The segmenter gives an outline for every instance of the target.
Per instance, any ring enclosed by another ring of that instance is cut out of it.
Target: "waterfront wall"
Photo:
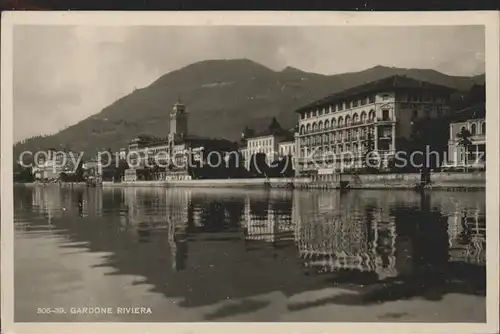
[[[266,179],[262,178],[242,179],[230,179],[158,181],[134,181],[117,183],[109,182],[102,182],[103,187],[194,187],[217,188],[256,188],[260,187],[281,188],[289,188],[292,186],[296,188],[307,188],[338,189],[344,186],[353,189],[409,189],[413,188],[420,183],[420,174],[416,173],[400,174],[368,174],[354,175],[344,174],[339,178],[334,181],[327,182],[323,181],[314,181],[309,178],[274,178]],[[458,173],[442,173],[440,172],[431,174],[431,183],[425,188],[436,189],[485,189],[486,185],[485,172]],[[63,183],[59,184],[54,184],[51,186],[72,187],[85,187],[86,183]],[[32,185],[47,186],[47,185],[33,183],[17,184],[18,186],[28,186]]]
[[[86,187],[87,184],[84,182],[71,182],[51,183],[31,182],[27,182],[23,183],[14,183],[14,186],[21,187],[31,187],[35,186],[44,187],[69,187],[67,188],[76,187]]]
[[[351,175],[345,175],[342,181],[347,181],[349,185],[349,188],[354,189],[361,188],[359,189],[376,188],[404,188],[408,189],[413,187],[420,182],[421,177],[419,173],[415,173],[401,174],[391,173],[393,174],[373,174]]]
[[[430,187],[435,188],[457,188],[461,187],[480,188],[486,189],[486,177],[485,172],[472,172],[470,173],[437,173],[432,175]]]
[[[390,188],[394,189],[401,188],[411,188],[420,183],[421,177],[420,173],[415,173],[399,174],[393,173],[391,174],[374,174],[352,175],[343,175],[342,180],[349,182],[349,188],[353,189]],[[484,172],[459,173],[443,172],[431,173],[429,188],[458,188],[462,187],[467,188],[486,188],[486,178]]]
[[[166,187],[167,185],[167,181],[128,181],[116,183],[115,182],[103,181],[102,184],[103,187]]]
[[[267,185],[271,187],[285,187],[291,184],[307,184],[312,181],[308,178],[272,178],[268,179],[260,178],[253,178],[251,179],[209,179],[187,180],[163,181],[136,181],[117,183],[107,182],[103,182],[103,187],[120,187],[124,186],[135,187],[209,187],[233,187],[237,188],[254,187],[264,187]]]

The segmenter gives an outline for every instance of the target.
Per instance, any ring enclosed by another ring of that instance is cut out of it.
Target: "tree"
[[[75,172],[76,182],[81,182],[85,180],[85,172],[83,166],[83,160],[80,160]]]
[[[371,172],[379,169],[374,166],[377,165],[378,167],[379,162],[372,156],[372,152],[376,151],[375,150],[375,142],[374,137],[372,133],[368,133],[366,142],[365,143],[365,147],[363,161],[363,168]]]
[[[34,176],[33,176],[31,168],[27,167],[23,167],[21,164],[17,163],[14,166],[14,171],[13,169],[14,175],[14,181],[22,183],[27,182],[33,182],[34,180]]]
[[[226,175],[231,178],[236,178],[240,177],[244,175],[244,171],[243,158],[241,152],[232,152],[227,155],[225,163],[226,165]]]
[[[252,176],[257,177],[264,177],[268,174],[268,170],[269,168],[266,161],[266,155],[263,153],[256,153],[251,156],[250,161],[250,168],[249,168],[252,175]]]
[[[280,166],[281,168],[280,170],[282,178],[283,177],[293,177],[295,174],[295,172],[293,168],[293,159],[291,155],[286,155],[281,162]]]
[[[269,129],[271,132],[275,131],[280,130],[282,129],[280,124],[278,122],[276,118],[277,117],[273,117],[269,125]]]
[[[458,133],[457,134],[458,141],[458,145],[464,148],[465,152],[465,169],[467,170],[468,166],[469,150],[472,145],[472,143],[471,139],[472,135],[469,130],[465,129],[467,128],[462,128],[460,132]]]

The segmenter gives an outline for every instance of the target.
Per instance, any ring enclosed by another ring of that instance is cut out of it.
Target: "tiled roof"
[[[300,112],[310,108],[322,106],[329,103],[336,102],[340,100],[351,98],[357,95],[371,93],[398,88],[399,89],[422,89],[439,90],[451,92],[455,90],[455,89],[445,86],[434,84],[429,82],[423,81],[400,75],[395,75],[354,87],[332,94],[324,98],[304,106],[297,109],[296,112]]]
[[[275,136],[285,137],[285,138],[293,140],[294,136],[295,135],[291,132],[287,130],[283,129],[266,129],[266,130],[259,132],[252,136],[247,138],[249,139],[274,135]]]

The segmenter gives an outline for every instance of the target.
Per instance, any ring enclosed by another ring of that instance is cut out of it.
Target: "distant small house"
[[[293,130],[287,130],[282,128],[275,118],[273,118],[268,126],[266,130],[256,133],[245,128],[245,130],[242,134],[242,140],[240,146],[240,151],[242,154],[245,161],[245,166],[247,170],[250,170],[250,166],[253,156],[260,153],[265,154],[266,156],[267,163],[271,163],[287,155],[294,156],[296,151],[294,134]]]
[[[444,167],[453,168],[465,168],[484,169],[486,162],[486,130],[485,109],[484,105],[472,106],[458,112],[457,120],[449,124],[449,130],[448,153],[446,161],[444,161]]]
[[[44,180],[54,180],[60,178],[61,174],[71,174],[75,173],[76,169],[75,163],[78,159],[78,154],[65,150],[58,151],[55,149],[48,149],[45,153],[40,155],[39,160],[35,162],[35,165],[32,170],[35,179]]]
[[[86,178],[100,178],[102,175],[102,169],[103,169],[101,164],[97,159],[93,159],[88,161],[87,161],[83,164],[83,168],[85,173]]]

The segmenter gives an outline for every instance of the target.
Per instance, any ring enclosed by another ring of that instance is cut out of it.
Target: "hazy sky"
[[[110,27],[56,26],[17,26],[14,30],[14,131],[15,141],[39,134],[52,133],[98,112],[107,105],[138,88],[146,86],[163,74],[198,61],[212,59],[248,58],[276,70],[291,66],[307,71],[328,74],[358,71],[378,65],[412,68],[429,68],[453,75],[471,75],[484,73],[484,29],[480,27],[263,27]]]

